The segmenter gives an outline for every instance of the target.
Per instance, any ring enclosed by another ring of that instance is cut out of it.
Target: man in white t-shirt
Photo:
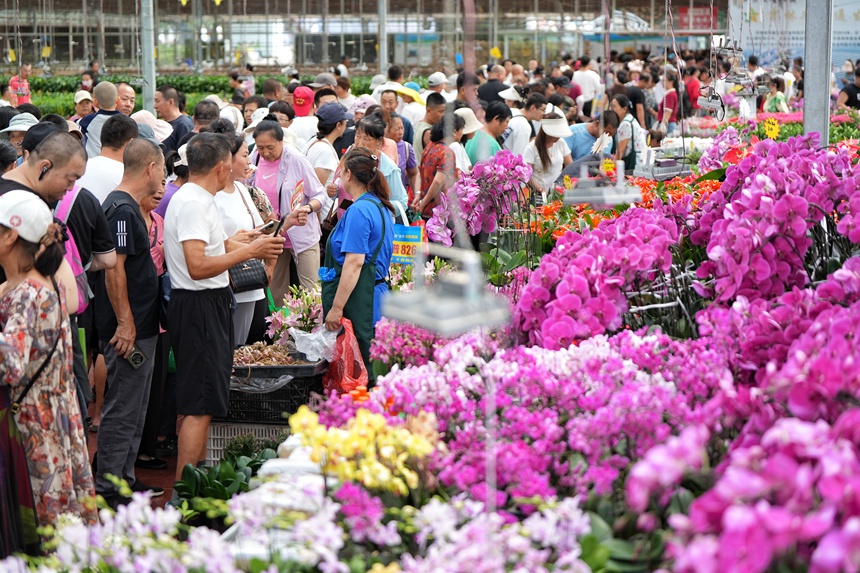
[[[350,58],[346,55],[342,55],[339,63],[336,67],[336,74],[340,77],[347,78],[349,75],[348,66],[350,62]]]
[[[579,70],[574,73],[572,82],[580,86],[582,93],[582,101],[583,105],[580,106],[580,112],[590,118],[592,102],[601,90],[601,82],[600,77],[591,67],[592,62],[589,57],[584,56],[580,59],[581,65]]]
[[[123,153],[128,143],[139,136],[139,130],[137,122],[122,113],[109,117],[102,127],[101,134],[101,146],[100,155],[88,159],[85,174],[77,183],[78,186],[88,190],[98,199],[99,203],[103,203],[107,197],[119,184],[123,177],[124,170],[123,159]]]
[[[274,259],[283,251],[283,239],[253,232],[248,234],[248,242],[242,243],[227,239],[214,197],[232,178],[232,158],[229,140],[221,134],[203,133],[195,136],[187,145],[189,180],[173,196],[166,212],[164,249],[172,287],[167,317],[176,364],[176,394],[177,414],[185,416],[179,436],[176,480],[181,478],[182,469],[187,464],[197,465],[204,458],[211,417],[227,415],[233,348],[232,296],[229,287],[229,268],[251,258]],[[305,223],[309,208],[299,208],[291,214],[284,227]]]
[[[337,84],[334,88],[338,98],[339,103],[347,109],[357,98],[351,92],[351,83],[348,77],[344,76],[337,77]]]
[[[522,155],[527,145],[536,136],[536,131],[533,126],[533,122],[539,122],[543,117],[548,104],[547,98],[539,93],[532,93],[523,104],[523,110],[512,109],[513,115],[508,127],[510,131],[502,146],[517,155]]]

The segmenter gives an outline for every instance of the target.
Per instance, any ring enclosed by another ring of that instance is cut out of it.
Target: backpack
[[[88,281],[86,271],[89,266],[89,262],[84,264],[72,233],[68,232],[68,239],[65,244],[65,253],[64,257],[69,264],[74,275],[78,293],[78,314],[82,313],[88,306],[93,294]],[[66,225],[72,208],[81,188],[76,185],[65,194],[54,210],[54,216]]]

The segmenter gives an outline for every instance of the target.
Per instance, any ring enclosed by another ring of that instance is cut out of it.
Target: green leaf
[[[258,558],[252,558],[248,564],[248,569],[249,573],[262,573],[269,569],[269,564],[268,560],[262,560]]]
[[[226,488],[222,482],[217,482],[213,485],[218,493],[217,499],[228,500],[231,496],[227,492]],[[240,483],[241,488],[241,481],[236,483]]]
[[[609,525],[596,513],[590,511],[588,514],[591,524],[591,535],[594,535],[596,539],[602,543],[603,542],[612,538],[612,531]]]
[[[262,461],[266,461],[277,458],[277,453],[274,449],[268,448],[261,452],[258,456]]]
[[[613,538],[611,539],[607,539],[602,541],[603,546],[609,549],[612,560],[632,561],[636,559],[636,551],[635,547],[631,542]]]
[[[651,540],[651,547],[647,558],[651,561],[660,561],[665,551],[665,544],[664,533],[661,531],[656,531]]]
[[[491,254],[486,252],[482,252],[481,255],[483,266],[486,271],[494,271],[498,265],[495,257]]]
[[[239,490],[242,482],[237,480],[232,482],[226,489],[227,494],[231,499]]]
[[[721,181],[725,179],[726,173],[726,168],[720,168],[711,171],[702,176],[695,180],[695,183],[700,183],[706,181]]]
[[[503,267],[502,272],[505,274],[509,273],[515,269],[524,265],[527,259],[527,255],[525,250],[521,250],[513,255]]]
[[[610,556],[610,550],[601,544],[597,538],[592,534],[588,534],[582,538],[580,542],[582,553],[581,557],[582,561],[586,563],[592,571],[597,571],[603,568]]]
[[[225,461],[220,464],[220,469],[219,480],[224,483],[232,481],[236,479],[236,473],[232,465],[229,462]]]
[[[672,496],[667,510],[670,515],[677,514],[689,515],[689,507],[694,499],[693,494],[687,489],[683,488],[679,488]]]
[[[649,571],[649,566],[647,562],[637,563],[631,563],[609,559],[606,563],[604,571],[608,573],[637,573]]]

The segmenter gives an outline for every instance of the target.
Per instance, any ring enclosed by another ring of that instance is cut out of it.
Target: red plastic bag
[[[368,376],[353,328],[351,321],[345,318],[341,321],[344,331],[338,338],[334,351],[334,356],[324,377],[323,384],[327,394],[332,390],[337,390],[338,394],[344,394],[354,390],[359,386],[368,386]]]

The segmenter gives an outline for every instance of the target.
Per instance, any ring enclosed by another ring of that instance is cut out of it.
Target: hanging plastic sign
[[[391,262],[395,264],[403,264],[408,265],[413,263],[415,251],[423,242],[423,227],[419,226],[408,226],[399,224],[394,226],[394,237],[392,258]]]

